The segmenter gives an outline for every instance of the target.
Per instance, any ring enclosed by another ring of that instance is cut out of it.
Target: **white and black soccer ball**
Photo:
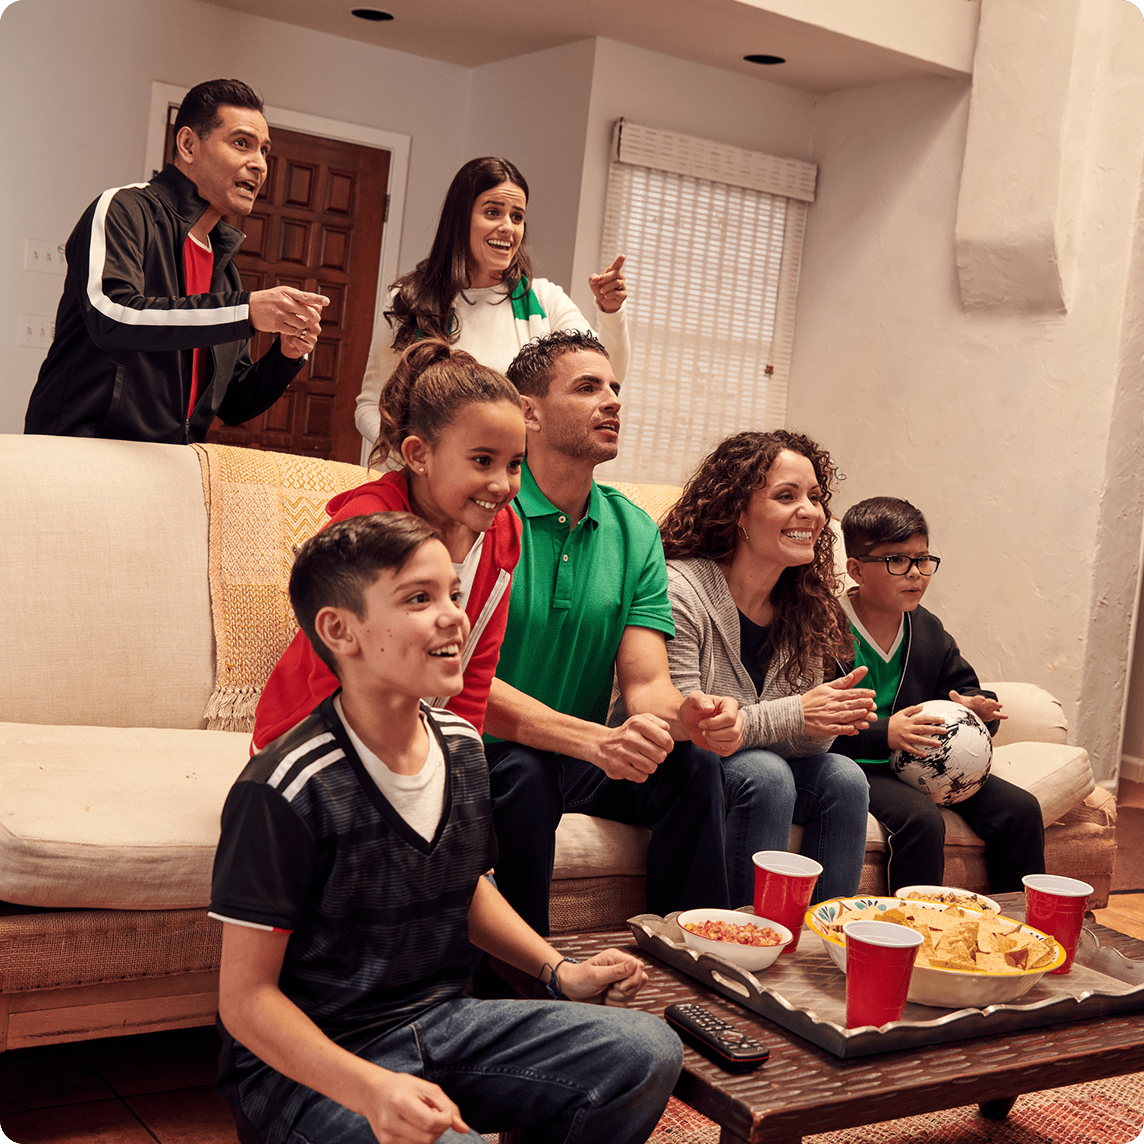
[[[922,704],[922,713],[941,717],[945,720],[946,730],[932,739],[933,745],[924,756],[917,756],[900,749],[891,753],[889,763],[897,777],[920,790],[939,805],[953,805],[970,797],[980,789],[990,773],[993,745],[988,729],[975,713],[963,705],[950,700],[931,700]]]

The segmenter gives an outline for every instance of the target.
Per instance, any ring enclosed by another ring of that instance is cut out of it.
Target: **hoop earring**
[[[737,526],[738,532],[742,540],[745,542],[749,541],[749,537],[740,522]]]

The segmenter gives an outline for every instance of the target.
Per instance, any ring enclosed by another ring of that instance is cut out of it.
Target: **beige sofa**
[[[5,536],[0,581],[8,621],[0,634],[4,684],[0,697],[0,1049],[211,1022],[215,1006],[220,927],[205,916],[222,799],[247,758],[249,719],[262,683],[293,629],[284,587],[294,545],[322,525],[326,499],[365,477],[357,466],[216,446],[187,448],[94,440],[0,436],[0,518]],[[1067,745],[1060,709],[1049,694],[1029,685],[995,684],[1011,714],[997,756],[998,770],[1038,793],[1047,818],[1050,868],[1086,877],[1106,899],[1114,854],[1114,801],[1093,786],[1084,751]],[[559,831],[552,925],[559,932],[610,927],[641,911],[644,831],[569,815]],[[954,828],[947,841],[948,881],[984,890],[979,841]],[[872,823],[863,887],[877,888],[883,841]]]

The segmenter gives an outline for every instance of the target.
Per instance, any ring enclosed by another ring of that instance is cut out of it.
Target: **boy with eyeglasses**
[[[849,575],[857,584],[841,602],[850,619],[856,650],[855,666],[867,666],[866,686],[874,688],[878,719],[867,730],[836,740],[835,748],[856,759],[870,783],[870,812],[888,831],[887,883],[891,893],[908,884],[943,885],[945,824],[940,809],[925,793],[898,779],[888,764],[891,751],[899,749],[922,756],[945,725],[942,717],[922,714],[921,703],[945,698],[966,705],[995,734],[1003,715],[995,693],[982,690],[976,674],[938,618],[920,604],[940,560],[929,553],[928,526],[922,513],[906,500],[878,496],[861,502],[846,511],[842,523]],[[992,892],[1021,891],[1023,875],[1044,872],[1043,827],[1039,803],[1033,795],[992,773],[976,793],[951,807],[985,843],[989,884]]]

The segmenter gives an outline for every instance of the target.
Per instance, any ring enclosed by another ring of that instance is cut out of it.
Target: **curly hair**
[[[482,157],[468,161],[454,176],[446,195],[429,255],[410,272],[396,281],[392,308],[384,313],[394,332],[393,349],[403,349],[421,336],[454,342],[459,334],[453,311],[456,298],[468,285],[471,220],[473,205],[480,195],[507,181],[522,189],[527,203],[529,195],[528,185],[520,171],[507,158]],[[532,280],[533,274],[528,250],[526,230],[513,261],[502,277],[507,299],[517,293],[523,279]]]
[[[826,666],[835,660],[848,664],[855,655],[848,622],[837,598],[841,586],[834,565],[835,536],[828,526],[831,516],[829,505],[836,483],[843,478],[827,452],[804,434],[779,429],[771,432],[745,431],[725,439],[702,462],[660,525],[666,558],[702,557],[721,565],[729,563],[738,545],[737,526],[754,493],[765,486],[768,473],[780,453],[785,450],[805,456],[813,466],[827,523],[816,542],[813,561],[784,569],[769,596],[775,614],[771,626],[771,642],[785,657],[783,673],[791,689],[799,689],[811,675],[812,664],[818,659]]]

